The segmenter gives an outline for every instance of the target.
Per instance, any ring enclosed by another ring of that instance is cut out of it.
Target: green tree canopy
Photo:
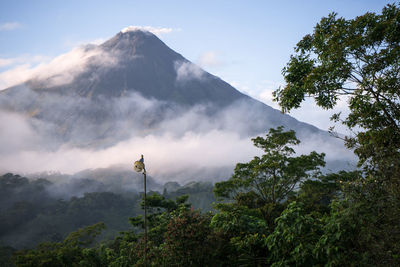
[[[354,259],[362,265],[360,258],[372,265],[398,266],[400,251],[398,246],[400,238],[398,221],[400,220],[400,3],[385,6],[380,14],[368,13],[350,20],[340,18],[334,13],[323,19],[316,25],[313,33],[305,36],[297,45],[287,65],[283,70],[286,86],[275,91],[274,95],[284,111],[300,107],[306,96],[313,97],[318,105],[326,109],[333,108],[341,96],[348,98],[349,115],[345,118],[340,118],[340,114],[335,114],[332,118],[335,122],[340,120],[354,132],[354,136],[344,138],[348,147],[353,148],[359,159],[359,165],[363,167],[362,177],[348,182],[346,186],[346,199],[337,205],[340,209],[327,218],[328,225],[333,226],[330,230],[325,228],[326,237],[321,248],[325,249],[330,262],[334,257],[331,248],[335,248],[337,259]],[[347,242],[356,229],[357,243]],[[338,229],[347,229],[343,235],[338,234]],[[343,265],[334,259],[332,265]],[[350,205],[343,205],[347,200]]]
[[[253,225],[248,229],[260,226],[259,219],[265,220],[269,228],[274,227],[274,220],[281,212],[284,208],[284,202],[288,200],[294,194],[294,190],[302,181],[318,174],[320,166],[325,166],[324,154],[319,154],[314,151],[307,155],[295,156],[294,145],[298,145],[301,142],[297,139],[294,131],[284,131],[282,126],[275,129],[270,129],[265,137],[259,137],[252,139],[255,146],[262,149],[264,153],[261,157],[257,156],[248,163],[238,163],[235,168],[234,173],[230,179],[215,184],[214,193],[220,200],[225,199],[233,199],[233,203],[221,203],[216,206],[222,213],[213,219],[214,224],[222,228],[229,228],[225,224],[229,225],[233,223],[225,219],[233,216],[235,222],[246,222],[246,225]],[[233,210],[241,211],[232,213]]]
[[[233,176],[229,180],[218,183],[216,183],[214,191],[217,196],[227,198],[232,197],[240,203],[244,201],[249,205],[251,205],[248,199],[252,199],[257,202],[253,206],[263,205],[267,203],[278,203],[286,199],[298,183],[319,171],[319,167],[325,165],[324,158],[324,153],[319,154],[314,151],[307,155],[294,156],[295,152],[292,146],[297,145],[301,142],[296,138],[295,131],[283,131],[283,127],[281,126],[276,129],[270,129],[266,137],[257,137],[252,140],[255,146],[262,149],[265,153],[260,157],[256,156],[254,159],[247,163],[237,163]]]
[[[341,96],[348,96],[350,113],[342,122],[349,127],[363,129],[353,138],[347,138],[347,145],[354,149],[360,160],[360,165],[366,163],[369,169],[378,169],[393,173],[399,173],[398,163],[395,167],[391,164],[400,159],[400,42],[400,4],[395,4],[384,7],[381,14],[368,13],[350,20],[340,18],[334,13],[322,19],[316,26],[313,33],[305,36],[295,47],[295,54],[291,56],[287,65],[283,70],[286,86],[275,91],[274,95],[284,111],[289,111],[294,108],[298,108],[307,96],[313,97],[318,105],[326,109],[333,108]],[[338,114],[332,117],[335,121],[341,119]]]

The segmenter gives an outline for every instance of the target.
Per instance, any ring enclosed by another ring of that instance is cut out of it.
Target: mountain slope
[[[79,62],[67,68],[58,67],[77,55],[68,55],[60,61],[48,75],[38,75],[21,85],[6,89],[1,94],[1,106],[13,111],[21,112],[41,122],[45,122],[46,126],[35,126],[49,128],[61,143],[70,142],[77,145],[107,146],[138,132],[137,128],[161,131],[159,123],[169,120],[173,120],[195,108],[195,113],[204,120],[212,122],[211,128],[223,129],[228,128],[246,135],[254,135],[265,131],[269,128],[282,125],[300,132],[320,132],[315,127],[298,121],[268,106],[241,93],[219,78],[206,72],[171,49],[150,32],[137,30],[121,32],[101,45],[92,45],[82,48],[78,55]]]
[[[74,74],[73,81],[55,86],[49,85],[48,80],[54,79],[57,74],[52,77],[31,79],[25,83],[32,89],[39,91],[55,92],[65,95],[93,98],[100,97],[122,97],[132,92],[136,92],[147,98],[153,98],[158,100],[177,103],[183,105],[191,105],[205,103],[212,103],[220,105],[227,105],[238,99],[246,97],[227,83],[216,77],[202,70],[168,47],[158,38],[150,32],[135,30],[137,31],[120,32],[115,36],[99,46],[86,46],[84,53],[89,55],[83,70]]]
[[[203,70],[172,50],[153,34],[139,30],[119,33],[101,45],[90,45],[76,49],[56,59],[23,84],[0,91],[0,119],[4,118],[5,132],[0,131],[0,156],[4,159],[0,166],[0,171],[19,172],[20,168],[15,162],[21,160],[28,170],[43,171],[48,170],[47,162],[55,161],[50,170],[69,170],[68,163],[64,163],[65,154],[70,155],[69,161],[73,162],[75,158],[82,159],[74,163],[84,168],[72,167],[74,171],[90,167],[102,168],[113,164],[126,163],[126,148],[131,153],[145,153],[153,158],[158,158],[159,173],[167,173],[165,167],[174,159],[181,158],[180,162],[171,162],[169,173],[186,181],[191,177],[201,177],[205,169],[216,168],[214,174],[207,173],[208,177],[221,179],[221,172],[224,178],[235,163],[254,155],[249,137],[267,133],[270,128],[282,125],[287,129],[293,129],[305,144],[304,152],[315,150],[320,152],[335,151],[342,157],[343,145],[337,140],[313,126],[299,121],[240,92],[219,78]],[[97,158],[97,151],[107,151],[110,155],[102,157],[99,163],[91,158]],[[180,150],[188,156],[172,155]],[[49,161],[39,161],[48,156]],[[187,163],[193,158],[191,168]],[[228,151],[224,155],[219,151]]]

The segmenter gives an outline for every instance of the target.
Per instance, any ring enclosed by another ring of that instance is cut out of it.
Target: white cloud
[[[21,26],[23,25],[18,22],[5,22],[7,23],[0,24],[0,31],[9,31],[17,29],[23,27]]]
[[[184,61],[177,61],[179,62],[175,62],[175,68],[177,75],[176,80],[179,82],[184,82],[190,80],[196,79],[199,80],[203,78],[205,74],[205,73],[201,68],[194,64],[190,62]]]
[[[138,31],[136,30],[143,31],[147,31],[157,35],[167,34],[175,30],[171,28],[154,27],[150,26],[128,26],[121,30],[122,33],[124,33],[132,31]]]
[[[97,64],[111,65],[116,64],[115,59],[104,51],[96,47],[87,50],[85,47],[78,47],[67,53],[59,56],[55,58],[50,62],[48,64],[40,65],[33,70],[33,76],[38,78],[42,80],[46,79],[46,85],[51,86],[65,84],[71,82],[75,76],[85,70],[90,59],[91,60],[95,60]]]
[[[274,97],[273,96],[273,92],[274,90],[267,89],[260,93],[259,93],[257,98],[261,101],[276,109],[280,109],[280,108],[277,102],[273,101]]]
[[[330,117],[335,113],[341,112],[344,116],[349,113],[347,101],[345,98],[341,98],[338,102],[334,109],[330,110],[326,110],[321,107],[317,106],[312,98],[307,98],[301,104],[300,108],[291,110],[289,114],[290,116],[294,117],[300,121],[308,123],[313,125],[323,130],[327,131],[330,127],[334,126],[337,131],[344,134],[348,133],[348,128],[339,123],[335,123],[330,120]],[[281,83],[272,81],[264,81],[259,88],[264,88],[264,90],[259,91],[259,93],[252,96],[268,105],[276,109],[282,110],[281,109],[277,102],[273,101],[273,97],[272,93],[282,85]]]
[[[116,64],[118,55],[110,55],[95,45],[103,43],[105,39],[100,38],[92,41],[67,42],[66,45],[70,47],[76,47],[69,52],[56,57],[52,59],[48,57],[38,55],[34,56],[28,55],[24,55],[12,58],[0,58],[0,68],[8,68],[0,74],[0,90],[22,83],[30,79],[35,78],[42,80],[46,80],[46,86],[52,86],[65,84],[72,81],[76,75],[85,70],[88,62],[103,65],[111,65]],[[174,30],[170,28],[159,28],[147,26],[130,26],[122,30],[123,32],[137,30],[146,30],[158,35],[170,32]],[[184,79],[189,77],[200,78],[202,72],[192,67],[184,66],[180,70],[181,77]],[[10,29],[21,25],[16,23],[0,24],[0,29]],[[83,43],[93,45],[92,47],[82,45]]]
[[[0,111],[0,120],[5,127],[0,127],[0,156],[1,154],[3,159],[7,154],[13,153],[22,149],[32,149],[39,140],[38,136],[28,123],[27,118],[19,114],[7,112]]]
[[[108,40],[105,38],[96,38],[98,39],[86,40],[66,40],[64,43],[65,46],[70,48],[74,48],[84,46],[90,44],[95,45],[99,45],[103,43]]]
[[[12,69],[4,71],[5,72],[0,73],[0,90],[6,89],[7,88],[24,82],[29,78],[32,76],[33,71],[30,64],[23,64],[17,66]]]
[[[209,52],[205,52],[200,55],[198,60],[197,61],[198,64],[203,67],[218,67],[224,64],[222,62],[218,53],[214,51],[207,51]]]
[[[57,138],[58,125],[42,122],[32,124],[39,126],[35,128],[26,117],[8,112],[0,113],[0,119],[7,127],[0,128],[0,172],[29,173],[47,171],[60,171],[64,173],[75,173],[84,169],[105,168],[118,164],[129,165],[141,154],[145,155],[149,174],[154,177],[165,177],[175,179],[174,175],[190,170],[208,170],[222,167],[233,170],[234,165],[238,162],[246,162],[256,155],[260,155],[261,151],[253,146],[247,131],[249,130],[248,117],[255,118],[251,125],[255,129],[260,129],[265,127],[264,123],[256,115],[250,106],[244,102],[236,102],[211,118],[205,115],[207,111],[206,106],[198,106],[182,113],[178,117],[175,109],[165,112],[165,119],[153,128],[143,131],[141,119],[147,115],[159,110],[163,103],[155,100],[149,100],[135,94],[123,98],[103,103],[91,103],[89,99],[79,99],[72,97],[59,97],[49,96],[41,98],[41,103],[48,103],[39,110],[44,114],[51,112],[62,114],[79,109],[83,114],[89,111],[95,112],[100,109],[106,110],[112,114],[117,114],[115,123],[112,127],[115,133],[128,133],[117,136],[119,141],[108,147],[96,149],[85,146],[76,148],[74,141],[60,147],[60,142]],[[332,159],[338,158],[342,159],[348,151],[322,139],[310,136],[299,151],[305,153],[314,150],[321,152],[333,153]],[[92,135],[96,136],[96,131],[102,128],[85,120],[79,120],[72,117],[73,127],[71,136],[80,140],[95,140]],[[32,98],[29,91],[18,96],[17,100],[29,102]],[[182,181],[189,178],[182,174],[177,180]],[[259,126],[256,121],[261,121]],[[58,107],[55,111],[52,107]],[[201,176],[195,179],[205,178]],[[205,177],[210,179],[214,177]]]
[[[50,58],[46,56],[40,55],[21,55],[21,56],[10,58],[0,58],[0,68],[3,67],[7,67],[18,64],[34,64],[46,61],[48,61]]]
[[[335,126],[335,130],[344,134],[350,134],[346,126],[344,126],[340,123],[335,123],[330,120],[330,117],[335,113],[342,112],[343,119],[349,113],[347,99],[342,97],[338,102],[334,109],[330,110],[325,110],[315,104],[314,99],[308,98],[301,104],[300,108],[291,110],[288,115],[296,118],[297,120],[308,123],[326,131],[332,126]],[[283,85],[283,82],[278,82],[269,80],[265,80],[260,83],[252,87],[246,84],[236,81],[228,82],[234,87],[238,89],[242,92],[280,111],[281,109],[277,102],[273,101],[273,92]]]
[[[257,87],[257,91],[253,97],[254,97],[272,107],[276,109],[280,109],[280,108],[277,102],[273,101],[274,97],[273,96],[273,92],[281,86],[282,86],[282,84],[278,82],[267,80],[263,80]]]
[[[249,86],[242,83],[238,81],[225,81],[227,82],[233,87],[242,92],[243,93],[248,94],[246,95],[252,96],[252,92],[249,87]]]
[[[0,58],[0,67],[8,66],[9,65],[14,64],[15,60],[12,58]]]
[[[110,147],[95,150],[87,148],[71,147],[65,145],[56,150],[42,148],[50,141],[44,136],[39,136],[21,115],[0,113],[0,120],[7,122],[8,127],[0,130],[0,155],[2,159],[0,163],[0,172],[29,173],[48,171],[57,171],[72,174],[85,169],[106,168],[116,165],[130,165],[141,153],[145,155],[148,172],[153,177],[168,177],[173,178],[172,174],[193,170],[229,167],[232,171],[235,164],[239,162],[247,162],[255,156],[261,155],[262,151],[254,147],[250,138],[231,130],[213,129],[197,132],[187,130],[181,135],[166,131],[161,134],[135,135]],[[338,159],[354,160],[352,153],[334,140],[330,142],[318,136],[310,136],[295,150],[299,153],[308,153],[314,150],[318,152],[327,152],[327,159],[333,160]],[[182,121],[194,119],[190,116],[181,118],[175,123],[170,121],[170,130],[181,125]],[[203,117],[195,122],[201,123]],[[183,177],[175,179],[186,179]]]
[[[141,154],[146,155],[146,165],[151,176],[161,176],[171,173],[183,171],[190,169],[209,168],[228,166],[233,167],[235,163],[247,161],[260,152],[252,144],[250,138],[244,138],[233,132],[221,130],[211,130],[203,133],[185,132],[183,136],[176,136],[169,132],[160,135],[134,136],[111,147],[97,150],[65,146],[61,147],[57,150],[47,150],[40,147],[39,143],[48,142],[46,137],[39,140],[35,132],[20,115],[0,113],[0,119],[7,121],[9,126],[0,131],[0,153],[2,160],[0,164],[0,172],[30,173],[48,171],[59,171],[65,173],[75,173],[84,169],[99,168],[105,168],[119,164],[129,165]]]
[[[47,57],[36,56],[31,59],[24,60],[26,57],[20,57],[12,59],[4,59],[3,64],[7,64],[23,62],[27,62],[28,63],[21,64],[0,73],[0,90],[22,83],[30,79],[35,78],[46,81],[46,86],[53,86],[65,84],[71,82],[75,76],[85,70],[88,63],[95,63],[99,65],[111,65],[116,64],[117,59],[103,50],[97,47],[88,48],[87,46],[76,48],[67,53],[60,55],[49,61]],[[33,65],[33,63],[40,61],[39,65]]]

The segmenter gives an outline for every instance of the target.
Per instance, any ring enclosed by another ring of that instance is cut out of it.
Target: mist
[[[0,91],[0,173],[10,172],[32,177],[51,172],[50,179],[83,179],[87,177],[100,177],[110,169],[126,178],[117,182],[117,177],[109,174],[118,189],[137,187],[134,177],[127,174],[132,171],[132,164],[143,154],[145,158],[146,168],[156,187],[170,181],[186,182],[194,180],[201,181],[219,181],[230,177],[237,162],[249,162],[254,156],[260,156],[262,151],[253,146],[251,138],[260,135],[265,135],[270,128],[284,125],[286,130],[298,129],[297,135],[303,143],[294,149],[300,154],[308,153],[314,150],[320,153],[324,152],[328,161],[336,163],[327,167],[333,170],[340,167],[349,168],[354,167],[355,158],[352,152],[347,150],[341,141],[310,125],[304,124],[272,108],[245,96],[227,105],[204,103],[189,106],[146,97],[124,87],[122,96],[108,97],[101,92],[113,92],[113,85],[106,83],[95,97],[89,89],[79,87],[80,83],[75,84],[75,92],[69,88],[69,84],[76,80],[95,83],[104,72],[119,71],[126,56],[117,49],[107,49],[103,46],[88,45],[74,49],[70,52],[55,58],[47,64],[24,68],[20,66],[0,74],[0,84],[16,87]],[[218,79],[189,61],[173,61],[175,83],[183,88],[193,82],[208,81]],[[93,188],[114,187],[106,178],[98,179],[101,184],[92,184]],[[119,47],[129,47],[130,39],[120,39]],[[139,55],[129,53],[129,61],[142,60]]]
[[[67,96],[51,95],[43,98],[36,116],[31,116],[29,112],[22,113],[18,110],[12,111],[0,111],[1,126],[0,131],[0,172],[27,174],[52,171],[71,175],[86,169],[108,168],[118,165],[129,168],[143,153],[149,175],[166,183],[167,179],[181,181],[189,180],[184,177],[212,180],[222,179],[209,173],[203,177],[190,174],[206,170],[232,170],[236,163],[250,161],[255,155],[260,155],[262,151],[253,146],[251,137],[267,134],[266,120],[273,128],[275,123],[267,118],[260,118],[253,106],[243,102],[234,104],[210,116],[214,110],[212,106],[200,105],[181,111],[182,107],[172,106],[157,100],[144,98],[136,93],[123,98],[118,98],[108,101],[71,98]],[[301,153],[308,153],[313,150],[327,153],[326,160],[341,160],[354,161],[354,156],[336,139],[332,137],[329,142],[319,131],[313,135],[307,134],[299,137],[304,142],[295,150]],[[18,99],[27,99],[25,94],[35,94],[25,87]],[[229,172],[225,171],[225,175],[229,178]],[[91,122],[91,120],[98,121],[98,124]],[[87,115],[94,114],[95,118]]]

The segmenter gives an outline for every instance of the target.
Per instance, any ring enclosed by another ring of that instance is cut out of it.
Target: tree
[[[168,199],[157,193],[153,193],[147,197],[146,203],[149,209],[148,222],[147,261],[149,265],[154,266],[163,265],[166,260],[166,256],[161,256],[164,250],[167,237],[166,233],[171,222],[176,215],[180,212],[188,211],[191,205],[187,203],[188,195],[177,197],[175,201]],[[107,260],[109,266],[144,266],[144,250],[145,246],[144,233],[144,217],[140,215],[129,219],[131,225],[135,227],[137,231],[132,230],[123,232],[116,238],[110,246],[106,247],[105,252],[108,255]],[[141,206],[144,208],[144,201],[142,200]]]
[[[99,223],[80,229],[78,231],[70,233],[63,242],[59,243],[52,242],[40,243],[36,249],[18,251],[15,256],[15,262],[17,266],[106,266],[98,252],[95,248],[89,248],[88,246],[92,244],[95,240],[96,236],[98,236],[105,227],[104,223]]]
[[[361,175],[360,171],[353,171],[351,172],[341,171],[337,173],[331,173],[319,176],[318,179],[308,180],[303,183],[300,188],[297,196],[296,201],[300,202],[304,204],[304,208],[307,212],[312,213],[318,212],[324,214],[330,212],[330,205],[333,200],[339,199],[343,199],[345,196],[344,187],[342,186],[356,182],[360,179]]]
[[[325,165],[324,158],[324,154],[319,154],[313,151],[308,155],[293,156],[295,152],[292,146],[300,144],[300,141],[296,138],[294,130],[284,132],[282,126],[275,129],[270,129],[266,137],[259,137],[252,139],[255,146],[262,149],[265,154],[260,157],[256,156],[254,159],[247,163],[237,163],[233,176],[229,180],[218,183],[216,183],[214,191],[217,197],[227,198],[232,197],[238,203],[253,208],[260,208],[269,204],[276,205],[286,200],[300,182],[318,173],[319,167]],[[264,212],[264,217],[268,215]]]
[[[313,33],[305,36],[295,47],[296,54],[291,56],[290,60],[282,72],[286,82],[286,86],[275,91],[274,95],[284,112],[300,107],[301,102],[308,96],[313,97],[318,105],[326,109],[333,108],[341,96],[348,97],[350,114],[342,120],[339,113],[333,116],[332,120],[340,120],[352,130],[357,126],[362,129],[353,137],[346,137],[346,143],[351,148],[355,148],[355,153],[359,156],[360,164],[371,170],[378,170],[384,173],[386,177],[393,176],[399,177],[400,140],[400,28],[400,4],[388,5],[383,9],[381,14],[367,13],[354,19],[347,20],[339,17],[334,13],[323,19],[316,26]]]
[[[349,115],[342,119],[339,113],[331,117],[335,121],[340,121],[354,131],[354,136],[345,137],[345,144],[354,150],[359,159],[359,166],[364,168],[362,177],[351,182],[346,189],[346,200],[338,203],[339,211],[331,216],[327,225],[335,239],[327,237],[328,241],[336,240],[335,246],[321,246],[330,249],[340,248],[336,255],[337,259],[352,258],[356,255],[372,265],[400,265],[400,233],[399,229],[400,213],[400,4],[392,4],[383,8],[380,14],[368,13],[350,20],[339,18],[334,12],[319,22],[314,29],[313,33],[305,36],[295,47],[295,52],[282,72],[286,82],[286,86],[275,91],[274,96],[285,112],[299,107],[306,97],[313,97],[318,105],[326,109],[333,108],[341,96],[348,98]],[[348,241],[349,233],[357,228],[357,244]],[[334,234],[340,229],[349,229],[342,236]],[[330,265],[340,264],[329,256]]]
[[[148,236],[149,240],[154,244],[152,245],[158,246],[164,242],[164,234],[167,230],[167,226],[169,222],[172,217],[172,213],[179,208],[186,209],[190,209],[190,204],[186,203],[188,199],[188,195],[184,195],[176,198],[176,200],[167,199],[163,196],[157,193],[147,196],[146,202],[149,212],[147,219],[148,219]],[[134,226],[144,228],[144,219],[142,215],[140,215],[130,219],[130,223]],[[144,210],[144,202],[142,199],[141,205]]]
[[[229,249],[236,252],[227,256],[233,261],[241,265],[263,265],[267,260],[269,250],[265,239],[273,230],[275,226],[275,220],[285,208],[286,204],[302,181],[318,174],[320,166],[324,166],[324,155],[313,152],[307,155],[294,156],[295,152],[292,146],[297,145],[301,142],[296,137],[294,131],[283,131],[283,127],[269,130],[265,137],[259,137],[252,139],[255,146],[264,150],[264,155],[255,158],[247,163],[238,163],[231,178],[226,181],[215,183],[214,193],[220,200],[224,199],[228,200],[214,206],[220,211],[211,219],[211,225],[215,232],[222,234]]]
[[[249,265],[253,265],[257,266],[257,263],[265,262],[268,249],[264,241],[269,229],[267,223],[264,219],[260,211],[256,209],[249,209],[248,207],[234,204],[220,204],[216,206],[219,212],[214,215],[210,224],[218,241],[222,244],[217,251],[219,257],[225,259],[225,262],[229,262],[231,266],[237,266],[232,263],[237,263],[238,266]]]
[[[210,220],[210,216],[201,214],[199,211],[189,210],[182,206],[177,210],[176,210],[168,224],[165,234],[165,243],[163,249],[163,263],[169,266],[212,266],[216,264],[212,256],[214,250],[211,235]]]
[[[313,251],[322,233],[322,225],[319,219],[305,212],[303,205],[304,204],[293,201],[288,206],[276,220],[277,225],[272,233],[267,237],[266,242],[270,251],[269,260],[272,266],[318,266],[324,264],[314,256]]]

